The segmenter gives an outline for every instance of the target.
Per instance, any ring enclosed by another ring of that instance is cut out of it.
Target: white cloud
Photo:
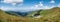
[[[1,6],[0,9],[5,10],[13,10],[15,9],[11,7]]]
[[[38,5],[39,5],[40,7],[44,5],[42,3],[41,1]]]
[[[5,11],[8,10],[17,11],[22,10],[26,10],[26,8],[18,7],[13,7],[1,6],[0,9],[5,10]]]
[[[1,6],[0,9],[4,10],[5,11],[9,10],[7,11],[11,10],[9,11],[17,11],[26,12],[30,11],[39,10],[37,8],[27,7],[28,8],[18,7],[11,7]]]
[[[54,6],[48,7],[50,6],[45,6],[45,9],[50,9],[54,7],[56,6]]]
[[[55,3],[55,1],[53,0],[51,0],[50,3]]]
[[[25,12],[23,11],[31,11],[43,9],[48,9],[52,8],[46,5],[44,7],[44,5],[41,1],[40,3],[31,7],[24,8],[20,8],[19,6],[19,8],[15,7],[16,8],[12,7],[6,7],[2,6],[1,9],[6,10],[12,10],[21,11]],[[52,7],[54,7],[53,5]]]
[[[19,4],[23,3],[23,0],[5,0],[1,2],[7,3],[11,3],[12,5],[16,5],[17,3],[21,3]]]
[[[51,9],[53,7],[55,6],[48,7],[50,6],[45,5],[44,7],[44,5],[41,1],[40,3],[32,7],[32,8],[36,10],[45,9]]]
[[[38,5],[35,5],[35,7],[38,7]]]

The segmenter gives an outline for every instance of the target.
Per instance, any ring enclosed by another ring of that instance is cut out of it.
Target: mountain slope
[[[36,22],[60,22],[60,8],[58,7],[57,7],[47,10],[40,11],[42,12],[40,13],[43,17],[37,19]]]
[[[28,18],[24,17],[24,18],[20,16],[15,16],[7,14],[5,12],[0,9],[0,22],[27,22],[31,21],[30,22],[32,21]],[[29,21],[27,21],[27,20],[28,20]]]
[[[60,22],[60,7],[54,7],[54,8],[46,10],[44,10],[40,11],[40,16],[43,16],[39,18],[35,18],[33,17],[35,16],[31,16],[36,14],[38,13],[35,13],[39,11],[33,12],[32,13],[30,16],[34,18],[34,21],[35,22]]]

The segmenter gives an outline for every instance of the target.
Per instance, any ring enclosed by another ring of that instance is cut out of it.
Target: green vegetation
[[[1,10],[0,11],[0,22],[60,22],[60,8],[58,7],[54,7],[54,8],[46,10],[42,10],[40,13],[40,15],[43,17],[39,18],[35,18],[31,15],[33,15],[37,13],[37,11],[33,12],[26,17],[17,16],[13,15],[10,15]],[[32,18],[31,19],[31,17],[32,17]]]

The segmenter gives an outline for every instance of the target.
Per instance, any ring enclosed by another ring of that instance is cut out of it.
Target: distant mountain
[[[4,12],[10,15],[14,15],[17,16],[18,14],[16,12],[12,11],[6,11]]]
[[[23,12],[17,11],[19,12],[15,11],[5,11],[5,13],[12,15],[18,16],[16,15],[21,16],[26,16],[30,13],[32,12]]]

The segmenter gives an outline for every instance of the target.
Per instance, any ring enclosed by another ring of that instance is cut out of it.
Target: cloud
[[[1,6],[0,9],[5,10],[5,11],[8,10],[14,10],[14,8],[12,7]]]
[[[19,11],[25,12],[29,11],[33,11],[43,9],[49,9],[55,6],[50,7],[46,5],[44,6],[45,5],[41,2],[38,2],[40,3],[31,7],[23,8],[25,7],[18,7],[20,8],[14,7],[5,7],[3,6],[0,8],[4,10],[8,10]]]
[[[51,7],[46,5],[44,6],[45,5],[41,2],[38,4],[31,7],[36,10],[45,9],[50,9],[54,7],[55,6],[51,6]]]
[[[42,5],[43,7],[43,3],[41,1],[38,5],[41,7]]]
[[[38,7],[38,5],[35,5],[35,7]]]
[[[53,0],[51,0],[50,3],[55,3],[55,1]]]
[[[0,9],[7,11],[6,10],[18,11],[21,10],[19,11],[23,10],[26,10],[26,8],[18,7],[13,7],[1,6]]]
[[[16,5],[18,2],[19,4],[23,3],[23,0],[5,0],[1,2],[7,3],[11,3],[12,5]]]
[[[15,11],[26,12],[30,11],[39,10],[37,8],[27,7],[28,8],[18,7],[13,7],[1,6],[0,9],[4,10],[5,11]]]

